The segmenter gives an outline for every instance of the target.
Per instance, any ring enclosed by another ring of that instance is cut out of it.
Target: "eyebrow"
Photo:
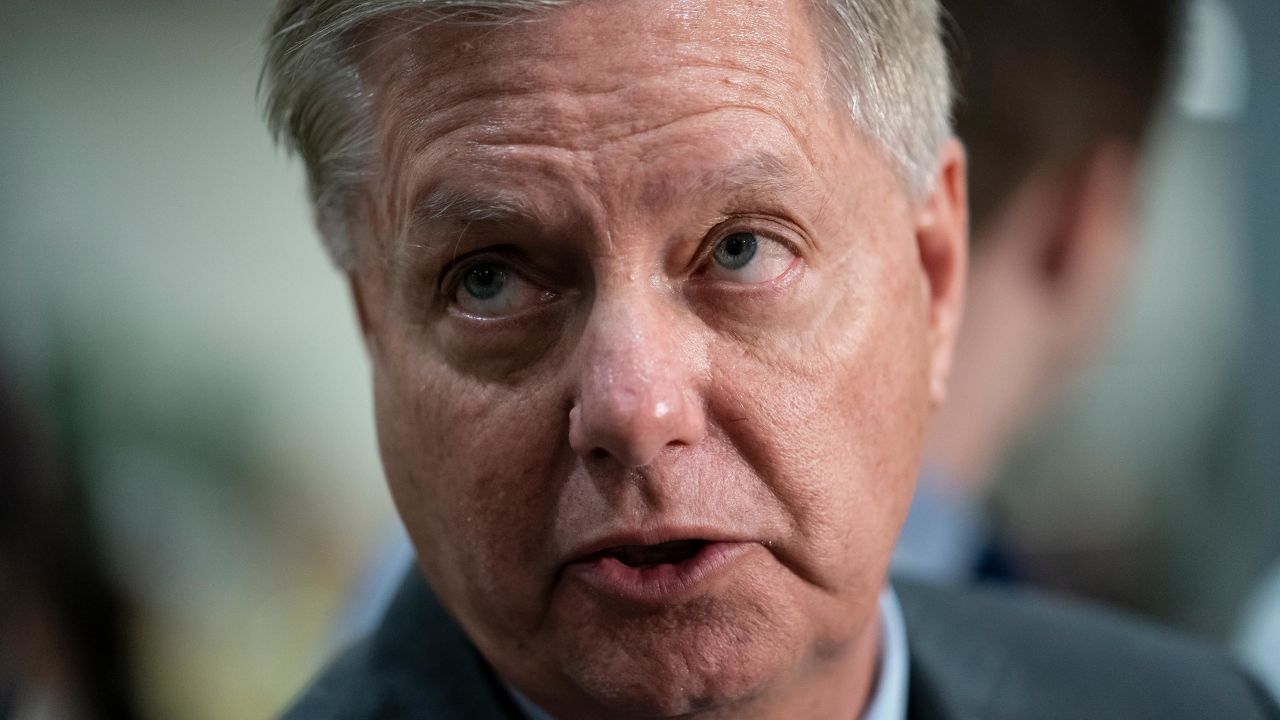
[[[494,191],[477,194],[448,187],[439,187],[427,194],[413,209],[411,219],[414,226],[441,221],[460,224],[509,221],[524,218],[537,217],[543,214],[522,196],[514,192]]]
[[[709,170],[691,183],[656,181],[646,184],[642,192],[642,201],[653,210],[665,209],[691,197],[733,197],[748,192],[758,192],[762,194],[786,194],[804,190],[812,185],[808,175],[773,152],[762,152],[734,160],[727,165]],[[482,190],[477,192],[444,185],[434,189],[414,205],[410,219],[412,228],[439,223],[462,226],[527,222],[531,219],[550,224],[548,210],[521,193],[497,189]]]

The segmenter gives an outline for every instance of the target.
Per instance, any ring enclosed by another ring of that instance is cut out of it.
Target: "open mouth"
[[[638,568],[652,565],[669,564],[679,564],[696,556],[709,542],[704,540],[693,539],[667,542],[651,545],[624,545],[608,548],[601,552],[601,556],[614,558],[629,567]]]
[[[568,576],[603,594],[620,600],[652,606],[670,604],[711,590],[716,584],[715,577],[730,577],[729,568],[738,561],[747,557],[755,543],[739,541],[727,541],[693,538],[650,544],[623,544],[610,546],[590,554],[566,567]]]

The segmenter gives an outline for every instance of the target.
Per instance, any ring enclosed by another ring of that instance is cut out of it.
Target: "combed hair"
[[[355,196],[371,173],[376,145],[371,114],[371,95],[360,75],[361,31],[391,13],[411,10],[420,14],[423,23],[503,24],[547,9],[582,0],[280,0],[268,36],[268,48],[260,84],[273,137],[304,160],[318,227],[336,265],[349,269],[356,259],[348,224]],[[830,70],[846,98],[853,122],[887,151],[907,189],[915,196],[923,195],[932,183],[939,146],[950,134],[951,85],[936,0],[810,0],[827,26],[818,29]]]

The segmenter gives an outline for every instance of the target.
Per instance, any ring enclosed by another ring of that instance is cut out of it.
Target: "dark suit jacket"
[[[1130,620],[1023,593],[930,588],[894,583],[904,613],[910,653],[909,720],[1280,720],[1275,704],[1221,654],[1205,646]],[[491,670],[414,570],[406,580],[378,630],[345,653],[316,680],[284,715],[285,720],[525,720]]]

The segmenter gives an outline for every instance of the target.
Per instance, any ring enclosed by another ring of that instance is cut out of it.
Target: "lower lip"
[[[679,563],[661,563],[636,567],[629,566],[612,556],[599,556],[570,564],[566,569],[566,575],[580,581],[593,590],[622,600],[645,605],[665,605],[679,602],[703,593],[711,587],[713,581],[746,555],[755,544],[738,542],[711,542],[700,549],[697,554]]]

